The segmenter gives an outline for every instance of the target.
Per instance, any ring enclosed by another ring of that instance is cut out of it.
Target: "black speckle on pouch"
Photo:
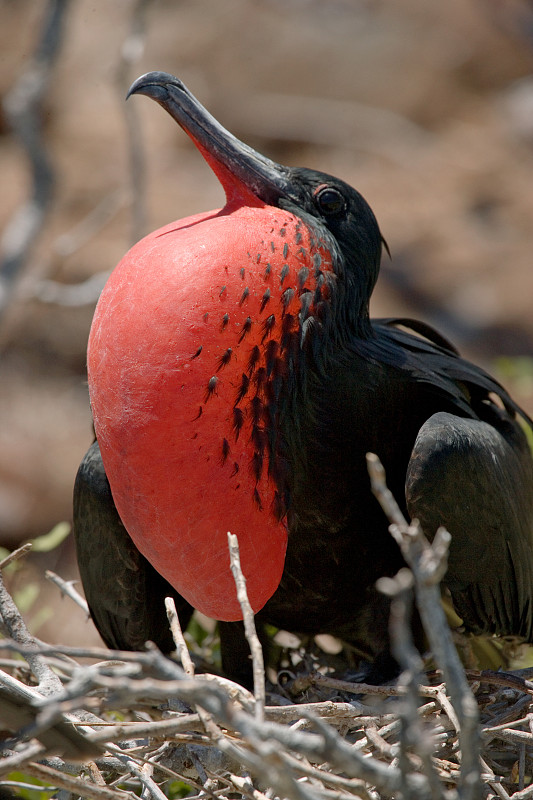
[[[260,349],[258,345],[255,345],[250,352],[247,367],[248,372],[251,374],[253,373],[260,358]]]
[[[207,402],[210,398],[216,391],[219,380],[218,376],[213,376],[209,379],[206,391],[204,402]]]
[[[260,480],[262,474],[263,466],[263,457],[259,452],[254,452],[251,461],[250,465],[251,471],[256,483]]]
[[[260,307],[260,313],[262,313],[265,307],[269,301],[271,297],[271,293],[269,288],[268,287],[263,295]]]
[[[223,465],[226,461],[230,452],[230,445],[227,439],[223,437],[222,445],[221,462]]]
[[[233,428],[235,436],[235,440],[237,440],[244,423],[244,414],[243,410],[236,406],[233,409]]]
[[[247,317],[242,327],[241,333],[239,337],[239,343],[241,343],[245,337],[250,331],[252,326],[252,321],[251,317]]]
[[[255,504],[261,512],[263,509],[261,499],[259,492],[256,487],[253,493],[253,499]]]
[[[235,402],[235,406],[238,405],[248,392],[250,380],[248,376],[244,373],[242,373],[241,382],[240,386],[238,390]]]
[[[217,370],[218,371],[229,363],[231,359],[232,352],[232,348],[228,348],[222,355],[219,359],[218,363]]]
[[[282,293],[281,300],[284,310],[285,311],[289,306],[295,295],[295,290],[289,287]]]
[[[263,343],[275,326],[275,315],[271,314],[263,323],[263,335],[261,340]]]
[[[309,276],[309,269],[304,265],[298,272],[298,281],[300,290],[302,290]]]

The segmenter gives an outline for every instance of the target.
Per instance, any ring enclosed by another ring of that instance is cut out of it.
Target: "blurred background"
[[[385,261],[371,308],[373,316],[408,315],[424,318],[454,340],[462,352],[496,373],[530,414],[533,409],[533,3],[522,0],[309,0],[116,0],[112,3],[58,0],[0,0],[0,226],[2,230],[0,288],[0,544],[10,549],[70,519],[72,486],[77,467],[93,436],[85,376],[85,349],[94,306],[107,274],[136,239],[171,220],[221,205],[224,199],[217,181],[182,131],[154,103],[140,96],[123,101],[130,82],[144,72],[156,69],[177,74],[225,126],[259,150],[281,163],[313,167],[338,175],[356,187],[373,207],[393,256]],[[42,582],[43,568],[50,567],[67,579],[77,578],[73,544],[70,536],[50,552],[35,553],[7,577],[34,632],[45,639],[70,644],[98,642],[92,624],[50,584]]]

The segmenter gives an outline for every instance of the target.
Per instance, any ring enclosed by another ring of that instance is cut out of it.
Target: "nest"
[[[169,797],[319,800],[398,798],[418,800],[489,797],[522,799],[533,797],[533,714],[529,712],[533,688],[524,671],[512,673],[465,670],[460,662],[440,601],[439,582],[445,569],[449,535],[441,530],[430,545],[416,525],[408,526],[387,490],[378,461],[371,464],[374,489],[392,521],[391,531],[402,548],[408,568],[379,585],[391,598],[391,636],[394,653],[402,668],[401,678],[392,686],[370,686],[357,681],[316,648],[298,647],[285,651],[286,668],[266,682],[261,648],[257,639],[240,566],[236,538],[229,536],[231,561],[253,659],[255,694],[222,678],[197,671],[170,600],[167,609],[179,659],[170,661],[153,646],[140,653],[52,646],[32,638],[5,587],[0,586],[0,608],[5,636],[0,677],[0,720],[3,739],[0,766],[0,797],[20,796],[30,779],[38,779],[41,797],[109,799],[139,796],[156,800]],[[437,667],[429,670],[412,644],[408,620],[415,596]],[[63,589],[78,602],[84,602],[70,586]]]

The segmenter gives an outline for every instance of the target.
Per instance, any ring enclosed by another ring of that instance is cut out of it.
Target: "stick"
[[[231,568],[235,582],[238,600],[242,610],[246,637],[251,651],[253,667],[254,693],[256,703],[255,712],[257,721],[262,721],[264,717],[265,695],[265,676],[263,652],[256,630],[254,620],[254,614],[247,595],[245,579],[241,569],[239,549],[237,536],[228,532],[228,539]]]
[[[165,607],[171,631],[178,655],[185,672],[189,677],[193,677],[195,672],[194,665],[190,656],[186,642],[184,638],[176,608],[174,599],[171,597],[165,597]]]
[[[88,605],[85,599],[74,587],[75,581],[67,581],[63,579],[51,570],[46,570],[45,575],[46,579],[55,584],[60,589],[61,593],[71,599],[85,612],[88,617],[90,613]]]
[[[20,645],[31,648],[35,645],[35,641],[28,630],[21,615],[6,588],[0,573],[0,615],[12,639]],[[39,684],[38,691],[45,695],[55,694],[62,691],[62,685],[60,680],[47,664],[41,655],[29,654],[24,656]]]
[[[0,570],[2,570],[11,563],[23,557],[32,550],[32,543],[28,542],[10,553],[5,558],[0,561]]]
[[[431,546],[424,536],[418,524],[408,524],[386,484],[384,468],[376,455],[369,453],[366,459],[373,492],[391,522],[390,531],[397,542],[408,565],[413,572],[418,608],[431,649],[443,672],[452,703],[460,723],[461,777],[459,784],[462,800],[473,800],[479,796],[480,779],[478,712],[477,704],[468,684],[464,671],[457,654],[441,602],[439,582],[445,573],[447,562],[447,552],[451,538],[449,533],[442,528],[438,530]]]

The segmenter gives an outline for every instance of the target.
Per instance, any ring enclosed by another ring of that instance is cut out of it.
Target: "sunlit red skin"
[[[98,303],[89,340],[88,377],[95,428],[117,509],[136,546],[162,575],[198,610],[219,620],[242,619],[229,563],[227,531],[237,534],[250,602],[257,613],[277,588],[283,569],[287,538],[286,521],[275,514],[275,481],[269,476],[266,451],[260,467],[253,439],[252,399],[261,395],[253,379],[275,349],[282,370],[284,354],[279,352],[282,326],[298,337],[301,289],[314,289],[316,277],[316,245],[302,221],[287,211],[264,205],[252,195],[233,193],[225,180],[229,200],[225,208],[180,220],[152,233],[132,248],[114,270]],[[237,437],[234,414],[241,412],[243,424]]]

